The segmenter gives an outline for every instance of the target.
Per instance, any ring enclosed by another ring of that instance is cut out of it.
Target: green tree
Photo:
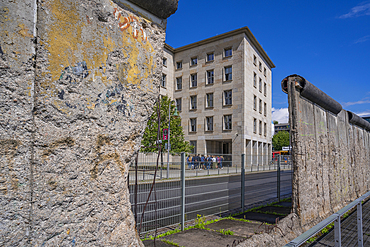
[[[278,124],[279,122],[275,120],[274,119],[273,124]]]
[[[279,131],[278,133],[274,135],[272,139],[272,143],[274,148],[274,150],[279,151],[285,146],[289,146],[289,136],[290,138],[289,132],[285,131]]]
[[[163,152],[165,149],[165,143],[169,142],[163,139],[163,129],[168,129],[168,109],[170,104],[171,121],[170,130],[170,135],[171,153],[190,152],[193,147],[184,138],[184,134],[183,129],[181,125],[181,118],[172,116],[175,112],[175,106],[173,101],[167,96],[162,96],[160,102],[160,140],[162,140],[161,148]],[[158,102],[154,107],[153,113],[149,119],[144,134],[141,144],[144,146],[141,150],[143,152],[153,152],[158,151],[156,143],[157,139],[158,123],[158,118],[157,114],[158,106]]]

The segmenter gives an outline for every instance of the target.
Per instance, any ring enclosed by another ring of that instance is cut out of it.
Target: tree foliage
[[[280,151],[284,146],[288,146],[290,145],[289,140],[289,136],[290,138],[289,132],[285,131],[279,131],[278,133],[273,136],[272,141],[273,146],[275,151]]]
[[[170,104],[170,112],[171,118],[170,123],[170,135],[171,153],[190,152],[193,147],[184,138],[184,134],[183,129],[181,125],[181,118],[179,117],[176,118],[172,116],[175,112],[175,105],[168,96],[162,96],[160,102],[160,135],[159,140],[162,140],[161,144],[161,150],[164,151],[165,149],[165,144],[169,140],[163,140],[163,129],[168,129],[168,109]],[[158,106],[158,102],[154,107],[153,113],[149,119],[144,134],[141,144],[144,146],[141,150],[143,152],[154,152],[158,151],[157,145],[155,144],[157,140],[158,124],[158,118],[157,114]]]

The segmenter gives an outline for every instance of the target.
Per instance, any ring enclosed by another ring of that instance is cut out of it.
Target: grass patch
[[[179,245],[179,244],[169,240],[165,239],[161,239],[161,241],[171,245],[179,247],[184,247]]]
[[[235,233],[230,230],[226,230],[222,229],[218,230],[213,230],[205,226],[207,225],[218,222],[219,221],[228,219],[231,220],[253,223],[254,222],[246,219],[238,219],[233,217],[244,213],[253,211],[254,212],[267,214],[271,214],[279,216],[286,216],[286,214],[281,214],[274,212],[266,211],[268,212],[265,212],[258,209],[268,206],[281,207],[285,207],[280,205],[274,205],[280,202],[272,202],[272,203],[267,204],[252,208],[245,211],[241,213],[233,214],[229,216],[219,219],[217,219],[206,221],[205,216],[200,215],[198,214],[196,219],[195,220],[195,225],[184,228],[184,231],[191,229],[201,229],[219,232],[225,235],[235,235],[233,234]],[[157,236],[156,237],[156,238],[160,238],[173,234],[177,233],[182,231],[179,229],[174,229],[161,234]],[[145,236],[142,240],[142,241],[147,240],[154,240],[154,236],[148,236],[150,237]],[[287,202],[291,201],[291,198],[286,198],[281,200],[279,201],[281,202]],[[265,225],[271,225],[273,224],[266,223],[262,223]]]

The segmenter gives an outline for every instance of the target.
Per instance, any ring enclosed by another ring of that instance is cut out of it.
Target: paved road
[[[220,176],[214,176],[203,178],[186,179],[186,218],[187,220],[196,218],[197,214],[204,215],[217,214],[241,207],[241,178],[239,173],[238,175]],[[164,180],[156,183],[156,193],[153,192],[146,209],[143,226],[147,226],[142,231],[153,229],[155,224],[162,227],[180,222],[180,213],[181,189],[179,180],[170,181]],[[249,205],[277,197],[277,171],[266,171],[257,173],[247,173],[245,181],[245,205]],[[141,214],[152,183],[142,183],[138,185],[138,222],[140,222]],[[291,180],[292,171],[286,170],[281,172],[281,195],[292,194]],[[130,200],[133,205],[134,212],[134,186],[130,186]],[[155,211],[157,214],[157,223],[155,223]],[[157,202],[155,204],[155,196]]]

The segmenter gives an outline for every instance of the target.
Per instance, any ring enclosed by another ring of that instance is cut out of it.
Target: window
[[[254,96],[253,109],[256,110],[257,108],[257,98],[254,94]]]
[[[257,81],[257,75],[254,71],[253,84],[253,86],[256,87]]]
[[[176,69],[181,69],[182,67],[182,61],[178,61],[180,62],[176,62]]]
[[[196,132],[196,128],[197,122],[196,118],[191,118],[190,121],[190,132]]]
[[[232,128],[232,115],[224,115],[224,130],[231,130]]]
[[[166,74],[162,74],[162,77],[161,86],[165,88],[166,86]]]
[[[259,113],[263,114],[262,113],[262,101],[263,100],[259,99]]]
[[[182,90],[182,77],[177,77],[176,80],[176,90]]]
[[[190,87],[193,88],[193,87],[197,87],[197,74],[191,74],[191,83]]]
[[[214,70],[211,70],[207,71],[207,85],[213,84],[214,82]]]
[[[267,112],[267,105],[268,104],[264,103],[264,116],[266,116]]]
[[[253,57],[253,61],[254,65],[257,65],[257,59],[255,55]]]
[[[193,57],[192,59],[191,57],[191,66],[193,66],[197,65],[197,57]]]
[[[232,79],[232,66],[228,66],[230,67],[225,67],[225,81],[233,80]]]
[[[189,141],[189,144],[194,147],[193,148],[191,151],[191,153],[196,154],[197,152],[197,141]]]
[[[206,94],[206,107],[209,108],[213,107],[214,106],[213,103],[213,93],[210,93]]]
[[[263,63],[259,62],[259,69],[262,73],[262,64]]]
[[[259,135],[262,135],[262,122],[260,119],[259,124]]]
[[[253,120],[253,132],[256,133],[257,125],[257,121],[255,117]]]
[[[195,94],[194,96],[190,96],[190,109],[192,110],[196,110],[197,108],[197,97]]]
[[[178,111],[182,111],[182,98],[177,98],[176,101],[176,106]]]
[[[267,86],[265,82],[264,85],[264,96],[266,96]]]
[[[259,91],[262,92],[262,80],[263,79],[259,78]]]
[[[264,136],[268,135],[267,134],[267,125],[268,124],[264,123]]]
[[[232,56],[232,48],[228,48],[224,49],[224,57],[228,57]]]
[[[163,58],[163,66],[167,67],[167,58]]]
[[[207,56],[207,62],[215,61],[214,60],[214,53],[208,53]]]
[[[206,117],[206,131],[213,131],[213,116],[209,117]]]
[[[267,74],[266,71],[267,73],[265,66],[264,69],[264,74],[265,78]]]
[[[224,91],[224,105],[232,105],[232,90],[226,90],[228,91]]]

